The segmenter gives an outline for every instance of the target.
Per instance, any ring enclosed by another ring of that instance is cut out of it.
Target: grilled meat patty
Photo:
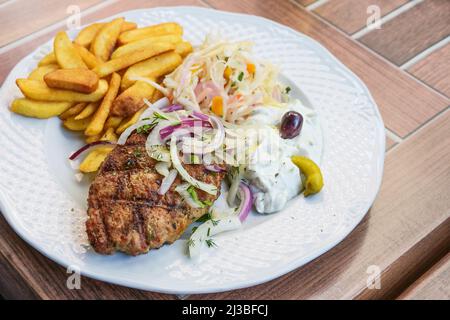
[[[111,254],[118,250],[131,255],[136,255],[148,252],[148,250],[161,247],[164,243],[172,243],[179,238],[189,225],[207,212],[208,208],[191,208],[174,189],[183,181],[178,176],[166,194],[160,196],[157,192],[163,178],[154,168],[156,161],[149,157],[145,149],[145,143],[147,136],[143,134],[133,133],[128,139],[126,145],[118,145],[104,161],[89,190],[88,205],[88,219],[86,223],[86,227],[89,240],[96,252],[103,254]],[[207,171],[203,165],[195,165],[185,164],[184,166],[191,176],[201,181],[215,185],[219,190],[224,174]],[[197,189],[198,198],[202,201],[208,200],[214,202],[218,196],[213,196],[201,190]]]

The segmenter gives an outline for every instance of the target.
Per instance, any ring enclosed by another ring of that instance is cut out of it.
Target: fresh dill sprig
[[[213,247],[217,247],[217,245],[214,241],[213,239],[208,239],[204,241],[206,242],[206,243],[209,248]]]

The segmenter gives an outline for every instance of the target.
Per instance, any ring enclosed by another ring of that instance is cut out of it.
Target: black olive
[[[280,134],[283,139],[291,139],[299,135],[302,128],[303,122],[303,117],[300,113],[293,111],[287,111],[283,116],[281,122],[280,130]]]

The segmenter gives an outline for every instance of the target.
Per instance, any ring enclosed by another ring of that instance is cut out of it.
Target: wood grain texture
[[[428,271],[410,286],[405,292],[400,295],[398,299],[403,300],[450,300],[450,253],[449,253],[443,258]]]
[[[386,149],[385,147],[386,151],[387,151],[395,145],[398,144],[395,141],[390,138],[386,136]]]
[[[67,274],[65,269],[48,259],[32,248],[19,238],[9,226],[1,215],[0,220],[0,292],[6,298],[16,299],[25,298],[30,299],[34,298],[47,299],[175,299],[175,296],[142,291],[109,284],[84,277],[82,277],[80,290],[69,290],[66,286]],[[160,6],[167,6],[183,4],[190,5],[204,5],[201,1],[171,0],[155,0],[150,2],[145,0],[137,0],[135,1],[120,1],[106,7],[83,18],[82,23],[86,23],[118,13],[122,11],[140,8]],[[6,70],[0,65],[0,74],[3,80],[11,67],[32,50],[55,35],[55,30],[9,51],[1,55],[3,57],[2,64],[11,64]]]
[[[296,0],[298,3],[304,6],[307,6],[317,1],[318,0]]]
[[[175,296],[149,292],[131,289],[98,281],[85,277],[81,277],[81,289],[77,290],[71,290],[67,288],[66,283],[69,275],[66,270],[42,255],[23,241],[10,227],[2,216],[0,216],[0,232],[1,236],[0,247],[0,292],[3,297],[9,299],[175,299]]]
[[[360,41],[389,60],[398,65],[402,65],[409,60],[427,48],[450,35],[450,1],[446,0],[427,0],[417,5],[384,24],[381,29],[372,31],[360,38]]]
[[[75,2],[72,0],[47,0],[43,1],[35,0],[17,0],[4,4],[0,10],[0,30],[4,30],[0,34],[0,47],[52,24],[69,16],[66,11],[68,6],[76,4],[82,10],[87,8],[100,2],[100,0],[80,0]]]
[[[347,37],[301,8],[287,1],[266,0],[262,2],[255,0],[230,1],[208,0],[208,3],[219,9],[237,12],[249,13],[262,16],[284,24],[313,38],[321,43],[366,83],[379,107],[386,127],[401,137],[406,136],[449,105],[449,100],[437,94],[402,71],[371,53],[355,41]]]
[[[414,65],[407,70],[416,77],[442,93],[448,97],[450,97],[450,43],[437,50]]]
[[[347,33],[352,34],[366,26],[369,15],[367,12],[368,6],[375,5],[379,7],[381,16],[383,16],[404,4],[408,2],[408,0],[330,0],[313,11],[318,14],[331,23]]]
[[[392,298],[397,296],[421,274],[448,252],[450,241],[450,157],[450,109],[393,149],[387,154],[382,188],[373,206],[368,214],[352,233],[336,247],[307,265],[276,280],[251,288],[218,294],[196,295],[190,298],[213,299],[229,298],[234,299],[359,299]],[[379,266],[381,273],[381,289],[372,291],[366,287],[368,277],[367,268],[372,265]]]

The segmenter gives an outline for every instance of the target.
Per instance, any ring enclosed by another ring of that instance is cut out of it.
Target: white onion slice
[[[208,184],[198,180],[189,175],[182,165],[178,156],[178,152],[176,144],[176,137],[172,136],[170,143],[170,153],[173,166],[180,174],[183,179],[187,182],[195,187],[204,191],[212,195],[217,195],[217,187],[211,184]]]
[[[158,190],[158,194],[163,195],[168,191],[175,180],[177,176],[177,170],[173,169],[172,169],[167,176],[163,178],[160,188]]]
[[[190,184],[188,183],[182,183],[175,188],[175,191],[179,193],[183,198],[185,200],[187,204],[193,208],[202,208],[202,206],[198,203],[193,200],[191,196],[187,190],[190,186]]]
[[[142,126],[147,125],[151,125],[153,122],[153,120],[141,120],[143,121],[139,121],[127,128],[120,136],[117,142],[117,144],[121,145],[125,144],[128,138],[131,134],[133,131]]]
[[[154,112],[156,111],[161,113],[160,109],[165,107],[168,106],[170,102],[169,102],[168,98],[164,97],[157,101],[152,104],[146,99],[144,99],[144,101],[147,105],[148,107],[141,115],[139,119],[140,120],[147,118],[151,118],[152,117]]]
[[[193,153],[198,154],[210,153],[217,149],[221,147],[224,141],[225,137],[225,129],[221,121],[217,118],[213,116],[210,116],[211,123],[212,123],[214,128],[216,129],[216,133],[213,139],[209,142],[204,142],[194,138],[186,138],[183,140],[183,144],[182,148],[184,153],[189,153],[189,152]]]
[[[161,175],[165,177],[168,176],[169,173],[170,163],[166,162],[158,162],[155,166],[155,170]]]

